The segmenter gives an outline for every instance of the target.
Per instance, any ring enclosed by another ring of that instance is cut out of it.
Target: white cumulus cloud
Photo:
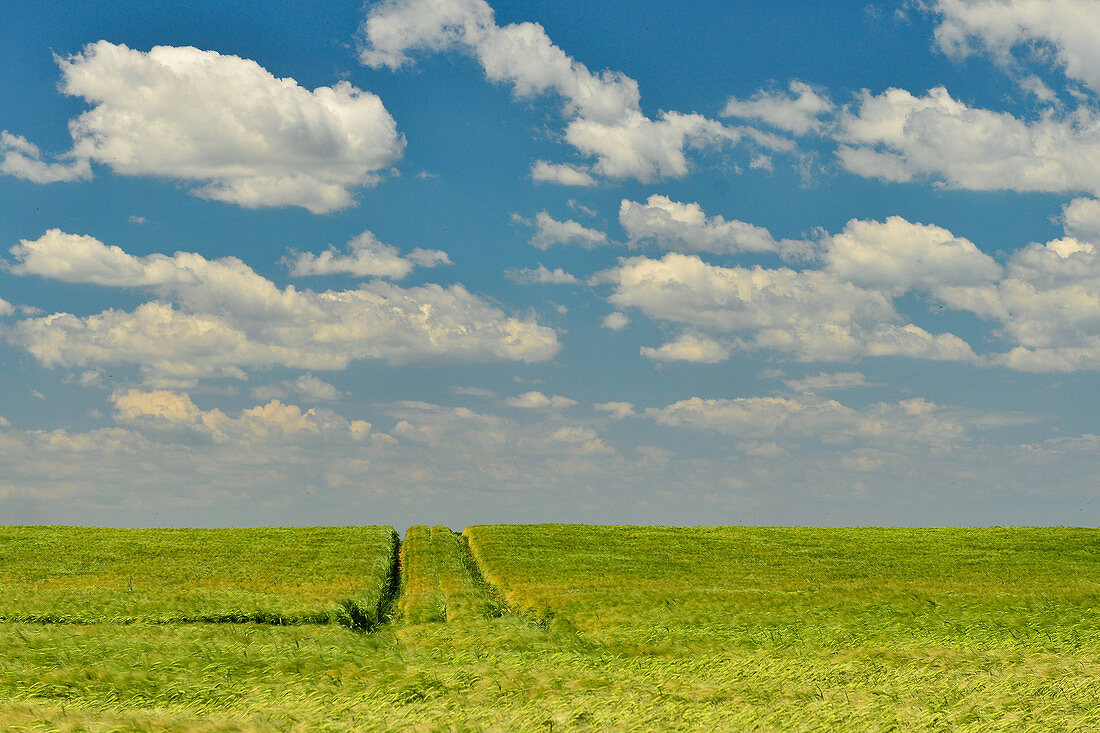
[[[217,409],[206,411],[199,409],[187,394],[164,390],[143,391],[132,389],[112,396],[116,420],[123,423],[147,428],[191,431],[207,438],[214,443],[249,444],[253,443],[276,444],[284,442],[297,443],[310,440],[333,442],[359,442],[371,437],[371,424],[361,420],[348,420],[327,409],[311,409],[303,411],[300,407],[272,400],[266,404],[243,410],[235,418]]]
[[[685,333],[675,339],[656,348],[642,346],[640,350],[641,355],[655,361],[684,361],[700,363],[718,363],[729,359],[729,347],[722,344],[708,337]]]
[[[846,361],[873,355],[899,355],[931,359],[973,361],[977,359],[968,344],[952,334],[934,335],[900,317],[887,294],[851,284],[826,271],[732,267],[708,265],[697,256],[670,253],[659,259],[641,257],[622,259],[619,266],[599,274],[598,280],[612,283],[614,289],[608,301],[621,308],[636,308],[652,319],[684,325],[690,336],[740,349],[768,349],[790,354],[801,360]],[[717,360],[720,352],[712,346],[683,348],[674,341],[668,353],[696,354]]]
[[[663,195],[653,194],[643,203],[623,199],[620,206],[619,221],[627,233],[631,245],[653,242],[664,249],[683,252],[705,252],[721,254],[734,254],[744,252],[779,252],[782,247],[765,228],[737,220],[728,221],[719,215],[708,217],[699,204],[675,202]]]
[[[828,97],[815,91],[810,85],[793,79],[789,84],[789,94],[779,92],[760,90],[747,100],[729,99],[720,115],[760,120],[778,128],[800,135],[821,130],[823,126],[821,116],[831,113],[836,107]]]
[[[101,163],[124,175],[151,175],[200,182],[194,194],[247,207],[301,206],[317,214],[353,206],[352,188],[376,183],[381,173],[403,154],[405,142],[379,98],[344,81],[309,91],[290,78],[277,78],[252,60],[189,47],[157,46],[146,52],[99,40],[73,56],[57,59],[62,73],[61,92],[84,99],[93,107],[69,122],[74,145],[68,156],[77,161],[70,172],[38,162],[30,144],[14,147],[9,136],[4,138],[6,172],[21,173],[11,166],[23,165],[22,176],[34,179],[87,177],[87,161]]]
[[[627,315],[619,311],[615,311],[604,317],[601,322],[601,327],[617,331],[626,327],[630,321]]]
[[[1029,122],[1006,113],[971,107],[951,97],[944,87],[935,87],[922,97],[894,87],[878,95],[863,91],[856,106],[840,115],[837,135],[842,144],[837,153],[844,168],[859,175],[897,182],[926,178],[960,189],[1100,193],[1100,117],[1087,106],[1061,117],[1049,113]]]
[[[319,254],[296,252],[286,259],[292,276],[323,275],[344,273],[359,277],[382,277],[394,279],[402,279],[417,265],[428,267],[451,263],[447,253],[435,250],[416,249],[406,257],[400,256],[396,247],[381,243],[371,231],[365,231],[348,242],[347,254],[342,254],[333,247]]]
[[[1036,58],[1055,61],[1068,77],[1084,82],[1095,92],[1100,91],[1100,7],[1092,0],[936,0],[931,8],[940,15],[934,38],[940,48],[950,55],[959,58],[981,51],[987,52],[998,62],[1007,67],[1014,66],[1013,51],[1022,47],[1032,52]]]
[[[912,289],[918,289],[937,294],[952,288],[987,285],[1000,277],[1002,267],[968,240],[957,237],[941,227],[910,222],[898,216],[892,216],[882,222],[866,220],[850,220],[840,233],[827,238],[824,260],[828,269],[840,278],[864,287],[873,288],[896,294]]]
[[[361,28],[365,44],[360,59],[368,66],[398,68],[411,62],[410,52],[419,50],[437,52],[456,50],[475,56],[489,81],[510,85],[520,99],[554,93],[561,101],[565,141],[583,154],[597,159],[590,171],[612,178],[633,178],[644,181],[685,175],[690,167],[684,150],[733,145],[749,137],[758,145],[788,150],[793,146],[786,139],[745,128],[730,127],[701,115],[667,111],[652,119],[641,112],[638,82],[622,73],[606,70],[595,74],[552,42],[540,24],[527,22],[498,26],[493,9],[483,0],[386,0],[372,5]],[[590,172],[572,168],[553,167],[535,163],[536,179],[588,186]]]
[[[375,358],[397,364],[424,361],[546,360],[560,348],[554,331],[531,320],[514,319],[457,284],[447,287],[431,284],[407,289],[377,279],[352,290],[319,292],[278,287],[234,257],[208,260],[196,253],[154,254],[139,258],[89,237],[51,230],[37,241],[24,240],[10,250],[18,262],[11,267],[15,274],[44,276],[64,281],[147,289],[159,297],[130,311],[111,309],[88,316],[60,313],[19,321],[6,333],[9,340],[24,347],[45,365],[74,367],[113,363],[139,365],[147,377],[189,380],[207,376],[243,376],[243,370],[268,365],[320,370],[343,369],[353,360]]]
[[[532,246],[544,250],[557,245],[573,245],[588,249],[607,244],[608,240],[606,233],[585,226],[574,220],[559,221],[550,216],[547,212],[543,211],[536,214],[535,225],[535,233],[530,241]]]

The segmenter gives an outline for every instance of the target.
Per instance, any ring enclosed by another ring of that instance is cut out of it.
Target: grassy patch
[[[506,526],[468,527],[465,535],[488,580],[502,590],[509,604],[550,622],[574,627],[591,639],[615,646],[652,650],[731,646],[746,649],[812,648],[842,652],[857,648],[923,647],[971,651],[993,649],[1059,653],[1100,648],[1100,531],[1068,529],[879,529]]]
[[[400,606],[405,623],[423,623],[439,621],[451,621],[499,615],[504,606],[492,596],[490,588],[481,578],[477,567],[470,555],[464,537],[443,526],[414,526],[409,529],[402,545],[402,589]]]
[[[1094,530],[832,530],[713,528],[471,527],[465,535],[487,578],[505,592],[511,611],[490,618],[481,610],[448,623],[383,624],[365,635],[334,625],[95,624],[86,626],[0,623],[0,719],[7,729],[88,730],[392,731],[815,730],[1100,730],[1100,622],[1096,606],[1100,534]],[[418,585],[445,598],[448,613],[471,591],[479,604],[491,597],[462,552],[462,540],[444,527],[412,531],[403,544],[421,563],[406,566],[405,592]]]
[[[362,635],[334,626],[180,625],[148,626],[56,626],[0,624],[0,718],[8,729],[21,729],[13,721],[49,721],[36,729],[107,730],[362,730],[371,731],[722,730],[947,730],[1096,729],[1100,722],[1100,661],[1095,654],[1022,654],[1012,651],[956,651],[917,646],[854,648],[842,654],[820,649],[718,647],[656,654],[586,643],[572,632],[533,625],[513,616],[458,624],[419,624]]]
[[[379,607],[385,605],[397,538],[391,527],[203,529],[123,529],[60,527],[0,527],[0,616],[2,620],[47,623],[142,622],[255,622],[285,624],[338,622],[364,629],[378,624]]]

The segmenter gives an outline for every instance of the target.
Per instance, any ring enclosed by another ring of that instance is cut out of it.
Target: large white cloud
[[[362,28],[365,43],[360,59],[369,66],[397,68],[412,61],[409,52],[459,50],[475,55],[489,80],[510,85],[519,98],[554,93],[561,99],[563,116],[568,120],[563,139],[586,156],[596,157],[592,171],[613,178],[633,178],[644,181],[685,175],[690,166],[684,150],[735,144],[748,136],[761,146],[790,150],[790,141],[746,128],[733,128],[701,115],[666,111],[653,120],[641,112],[638,82],[617,71],[593,72],[552,43],[541,24],[527,22],[498,26],[492,8],[483,0],[385,0],[370,7]],[[591,174],[581,168],[556,166],[539,161],[532,172],[537,180],[589,186]]]
[[[1055,59],[1068,77],[1085,82],[1094,91],[1100,91],[1100,7],[1091,0],[937,0],[932,7],[940,16],[935,32],[936,42],[942,50],[955,57],[964,57],[980,50],[987,51],[999,62],[1007,66],[1013,66],[1013,51],[1021,47],[1034,51],[1037,58]]]
[[[1100,240],[1100,200],[1088,198],[1078,198],[1072,200],[1063,208],[1062,219],[1066,234],[1077,239],[1095,242]]]
[[[883,222],[850,221],[842,233],[828,238],[825,259],[830,272],[863,286],[896,296],[908,289],[919,289],[951,308],[970,311],[995,325],[991,336],[1005,343],[1005,351],[986,355],[985,362],[1028,371],[1068,371],[1100,368],[1100,206],[1094,199],[1075,199],[1064,207],[1062,217],[1068,235],[1045,243],[1033,243],[1012,253],[1003,267],[981,252],[972,243],[936,226],[912,224],[896,217]]]
[[[843,167],[856,174],[898,182],[927,177],[952,187],[975,190],[998,190],[1100,193],[1100,117],[1085,106],[1062,118],[1049,113],[1029,122],[1009,114],[971,107],[951,97],[945,88],[937,87],[920,97],[894,87],[876,96],[864,90],[854,108],[841,113],[836,134],[843,144],[837,152]]]
[[[593,171],[612,178],[632,178],[645,182],[666,178],[681,178],[692,168],[686,151],[713,149],[736,144],[748,139],[766,148],[784,151],[792,150],[794,145],[784,138],[743,127],[730,127],[697,113],[663,112],[654,120],[637,111],[633,111],[621,119],[611,122],[577,117],[567,125],[564,136],[567,142],[583,153],[597,158]]]
[[[562,97],[567,113],[610,122],[637,108],[640,97],[636,81],[620,73],[607,71],[595,75],[583,64],[573,59],[552,43],[542,26],[536,23],[519,23],[501,27],[496,24],[492,8],[482,0],[386,0],[372,6],[363,24],[366,45],[361,54],[362,61],[369,66],[396,68],[410,62],[409,51],[462,49],[475,53],[489,79],[512,84],[517,95],[527,97],[553,91]]]
[[[591,282],[613,284],[609,301],[619,308],[635,308],[654,320],[679,325],[683,330],[664,345],[642,348],[642,354],[652,360],[722,362],[735,349],[770,349],[802,360],[849,361],[873,355],[894,355],[1006,366],[1015,370],[1046,372],[1100,369],[1100,202],[1081,198],[1066,204],[1062,216],[1067,236],[1015,250],[1003,266],[969,241],[941,227],[890,217],[884,221],[852,220],[837,234],[820,233],[815,244],[821,269],[719,267],[707,263],[697,256],[671,253],[659,259],[641,257],[622,259],[618,267],[597,274]],[[706,218],[698,208],[658,199],[656,207],[625,202],[627,232],[645,232],[669,245],[689,239],[691,247],[718,249],[716,234],[729,222]],[[931,303],[973,313],[994,326],[988,331],[989,350],[980,356],[954,334],[933,334],[901,317],[894,300],[912,291],[922,292]],[[677,222],[664,208],[689,219],[695,223]]]
[[[973,312],[997,325],[997,335],[1010,344],[1008,351],[991,356],[992,361],[1014,369],[1042,372],[1065,372],[1086,369],[1100,369],[1100,229],[1097,225],[1100,206],[1093,199],[1076,199],[1064,207],[1062,218],[1068,235],[1043,243],[1033,243],[1012,253],[1005,264],[1003,276],[994,283],[942,289],[938,296],[951,307]]]
[[[1002,268],[989,256],[982,252],[970,241],[956,236],[941,227],[910,222],[898,216],[891,216],[884,221],[850,220],[842,232],[827,238],[824,260],[829,270],[841,278],[860,286],[898,294],[914,288],[937,294],[953,288],[987,285],[999,278]]]
[[[74,146],[69,156],[84,162],[84,168],[62,168],[37,162],[36,150],[5,136],[5,171],[40,181],[86,176],[87,161],[99,162],[122,174],[162,176],[204,183],[195,194],[248,207],[301,206],[320,214],[353,205],[352,188],[373,183],[404,151],[404,140],[379,97],[343,82],[309,91],[290,78],[277,78],[252,60],[186,47],[157,46],[145,52],[99,40],[79,53],[59,60],[62,92],[85,99],[93,107],[69,122]]]
[[[656,361],[723,362],[736,349],[769,349],[804,360],[847,361],[875,355],[896,355],[1004,366],[1024,371],[1069,371],[1100,368],[1100,201],[1088,198],[1072,199],[1062,211],[1066,237],[1018,249],[1002,265],[969,241],[939,226],[911,222],[896,216],[880,221],[853,219],[836,235],[818,231],[814,241],[775,241],[764,228],[706,215],[697,204],[683,204],[655,194],[645,204],[623,200],[619,217],[633,244],[652,240],[667,249],[704,252],[777,249],[784,255],[821,264],[819,269],[721,267],[708,264],[698,256],[671,253],[659,259],[639,257],[620,260],[620,265],[591,277],[591,284],[610,283],[615,287],[608,300],[619,308],[636,308],[652,319],[682,327],[672,339],[658,347],[642,346],[641,355]],[[978,357],[967,343],[949,333],[934,335],[903,317],[895,308],[896,299],[915,291],[936,306],[971,312],[990,323],[987,352]]]
[[[973,361],[976,357],[968,345],[953,334],[934,335],[900,317],[887,294],[851,284],[826,271],[732,267],[708,265],[697,256],[669,253],[659,260],[642,257],[623,259],[618,266],[600,274],[599,279],[613,284],[614,290],[608,300],[616,306],[636,308],[652,319],[679,324],[727,341],[732,348],[771,349],[804,360],[845,361],[873,355],[900,355],[922,358]],[[719,353],[712,348],[696,350],[707,361],[713,361]],[[692,351],[669,345],[665,352],[683,357]]]
[[[138,364],[149,378],[188,380],[211,375],[241,376],[242,370],[275,364],[306,369],[342,369],[356,359],[377,358],[396,364],[424,361],[544,360],[554,355],[559,347],[555,332],[534,322],[510,317],[459,285],[428,285],[407,289],[382,281],[370,281],[353,290],[316,292],[288,287],[281,289],[234,257],[208,260],[193,252],[137,257],[88,237],[52,230],[37,241],[24,240],[11,250],[17,261],[11,271],[63,280],[151,290],[161,298],[129,311],[112,309],[86,317],[63,313],[19,321],[8,331],[8,339],[28,349],[42,364],[62,366],[120,363]]]
[[[1003,310],[1001,330],[1018,345],[1000,358],[1002,362],[1013,368],[1031,371],[1071,371],[1079,369],[1100,369],[1100,258],[1097,244],[1066,237],[1043,244],[1035,243],[1013,254],[1007,265],[1005,278],[998,282],[995,293]]]

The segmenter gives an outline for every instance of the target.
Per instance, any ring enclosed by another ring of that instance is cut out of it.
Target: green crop
[[[577,628],[588,636],[615,645],[645,649],[732,646],[748,649],[785,647],[842,650],[866,646],[919,646],[973,650],[1021,648],[1057,652],[1100,646],[1100,531],[1067,529],[893,529],[603,527],[546,525],[518,526],[467,527],[466,535],[488,581],[501,590],[512,607]]]
[[[404,622],[381,623],[368,634],[335,625],[0,623],[0,728],[5,730],[122,731],[312,731],[899,730],[1100,730],[1100,588],[1100,531],[1066,529],[957,530],[593,527],[543,525],[470,527],[461,538],[445,528],[414,528],[403,543]],[[442,598],[449,623],[412,623],[407,608],[417,598]],[[492,603],[498,589],[508,607]]]
[[[444,526],[415,526],[409,528],[402,546],[402,587],[400,607],[406,623],[419,623],[479,618],[500,614],[504,606],[492,597],[491,590],[482,579],[466,545],[465,538]]]
[[[391,527],[267,528],[209,530],[199,529],[121,529],[62,527],[0,527],[0,620],[62,623],[215,621],[280,623],[284,624],[340,622],[349,626],[370,627],[378,622],[379,608],[386,604],[397,537]]]

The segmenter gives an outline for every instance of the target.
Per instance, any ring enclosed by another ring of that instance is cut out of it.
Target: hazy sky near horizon
[[[1092,0],[944,0],[855,3],[632,2],[401,0],[374,2],[142,2],[24,4],[8,10],[0,68],[0,375],[0,523],[137,525],[372,524],[547,522],[694,524],[1100,524],[1100,4]]]

